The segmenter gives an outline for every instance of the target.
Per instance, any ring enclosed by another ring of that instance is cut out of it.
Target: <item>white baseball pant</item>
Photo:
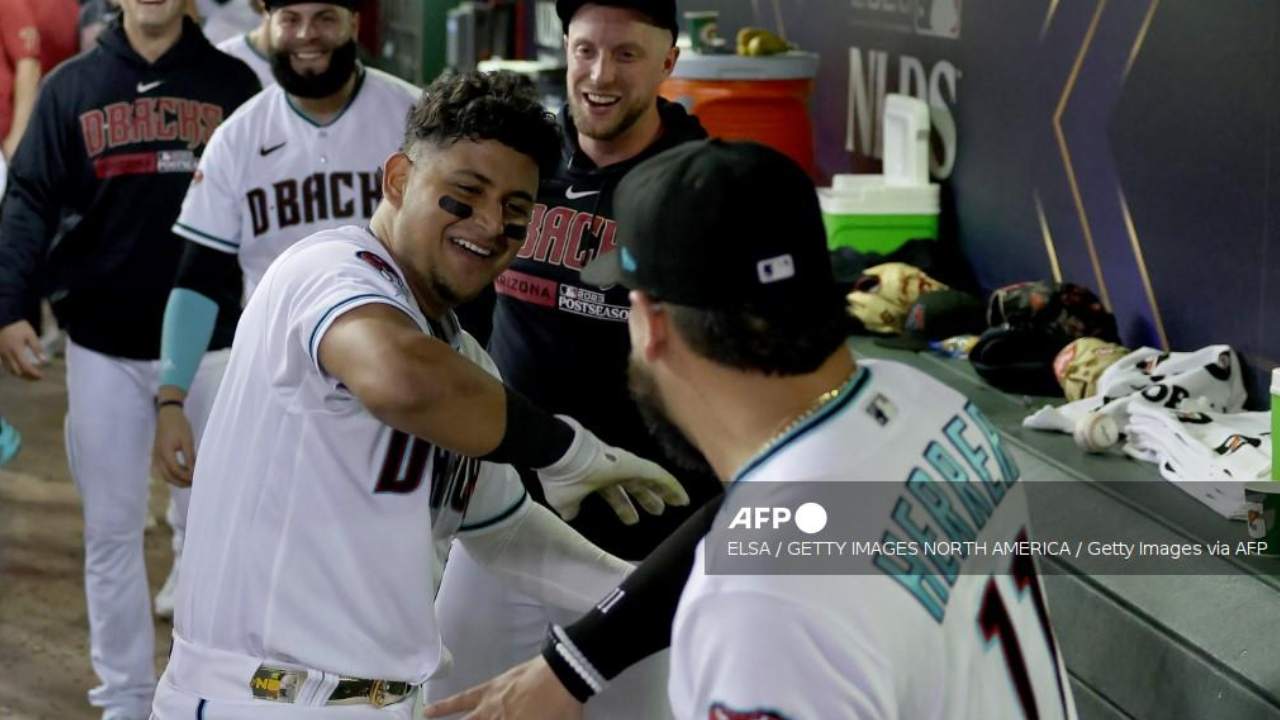
[[[150,460],[154,431],[154,397],[159,381],[159,361],[129,360],[99,353],[68,340],[66,354],[69,409],[64,428],[69,468],[82,500],[85,529],[85,588],[89,619],[91,663],[102,684],[89,691],[89,702],[116,716],[144,718],[149,714],[155,684],[153,624],[142,542],[147,510]],[[226,350],[204,355],[186,404],[198,435],[202,431],[230,352]]]
[[[563,609],[548,607],[530,596],[511,590],[496,576],[471,557],[463,544],[455,542],[449,556],[436,602],[437,621],[443,640],[453,659],[452,669],[445,675],[427,680],[425,690],[427,702],[439,700],[483,682],[539,654],[549,623],[567,624],[577,619],[577,614]],[[667,698],[668,651],[663,651],[623,672],[585,706],[586,720],[663,720],[672,717]]]
[[[410,699],[382,708],[376,708],[371,705],[309,706],[276,703],[268,701],[238,702],[205,699],[175,687],[162,677],[156,691],[154,706],[149,720],[409,720],[414,717],[414,702]]]

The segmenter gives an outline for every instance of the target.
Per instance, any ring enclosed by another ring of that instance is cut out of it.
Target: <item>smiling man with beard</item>
[[[983,545],[1034,538],[1019,472],[997,428],[964,396],[923,372],[897,362],[856,359],[846,341],[852,322],[833,274],[813,182],[794,161],[763,145],[712,140],[686,144],[641,163],[618,187],[619,249],[589,264],[582,276],[598,285],[630,287],[631,388],[638,405],[666,450],[682,462],[709,462],[728,489],[719,515],[695,528],[696,515],[578,624],[577,637],[553,629],[554,650],[470,691],[431,706],[427,718],[469,710],[465,720],[564,720],[582,715],[581,701],[621,668],[670,641],[668,697],[677,720],[924,719],[1076,718],[1071,692],[1033,557],[957,553],[947,564],[872,553],[843,556],[838,567],[816,568],[793,556],[779,564],[725,565],[726,535],[739,511],[767,507],[799,508],[821,493],[831,518],[825,538],[851,532],[868,539],[972,538]],[[782,540],[776,525],[752,538]]]
[[[489,349],[507,381],[544,406],[579,418],[586,426],[645,458],[661,455],[628,397],[626,376],[628,299],[623,288],[600,289],[582,280],[579,273],[589,260],[612,247],[619,229],[613,209],[614,188],[634,166],[661,151],[707,135],[698,121],[680,105],[658,97],[658,87],[674,68],[681,51],[674,45],[678,29],[676,0],[560,0],[555,5],[564,30],[568,100],[558,116],[565,147],[555,173],[541,181],[526,243],[498,282]],[[506,591],[463,552],[453,555],[437,604],[447,642],[459,650],[454,674],[431,682],[427,694],[434,699],[450,695],[535,655],[550,622],[566,623],[574,618]],[[630,560],[647,557],[699,505],[720,491],[711,473],[685,473],[682,479],[693,500],[689,508],[671,508],[660,517],[642,517],[634,526],[622,526],[612,509],[600,502],[585,503],[573,526],[602,547]],[[588,710],[611,720],[630,718],[659,719],[666,713],[660,680],[662,657],[651,665],[620,677]],[[487,620],[492,617],[508,618],[500,628]],[[463,324],[476,321],[473,307]]]
[[[174,532],[174,566],[154,602],[157,615],[172,616],[184,538],[188,486],[207,410],[183,404],[201,357],[210,373],[222,374],[228,350],[205,354],[216,327],[234,327],[242,297],[248,298],[274,258],[296,241],[320,230],[369,221],[380,196],[376,170],[401,143],[407,113],[421,92],[411,84],[357,62],[355,38],[359,23],[359,0],[300,2],[268,1],[271,69],[278,82],[247,102],[211,140],[172,230],[185,253],[166,309],[161,347],[162,371],[156,414],[154,453],[157,471],[174,486],[167,515]]]
[[[629,221],[617,252],[594,261],[583,276],[602,284],[616,283],[632,289],[630,372],[634,397],[669,452],[686,457],[696,448],[728,487],[727,506],[699,546],[671,627],[670,699],[676,719],[922,718],[1075,718],[1076,712],[1033,559],[957,555],[942,572],[881,554],[853,555],[827,574],[795,565],[725,568],[723,532],[739,509],[764,505],[795,508],[811,501],[817,484],[842,486],[840,506],[828,502],[834,527],[867,538],[967,537],[985,543],[1033,538],[1023,484],[999,432],[971,401],[932,377],[897,362],[855,359],[845,340],[851,323],[832,271],[818,202],[811,181],[795,162],[761,144],[710,141],[685,145],[642,164],[619,187],[619,218]],[[964,505],[962,496],[988,482],[1000,487],[979,505]],[[785,213],[738,211],[777,204]],[[950,502],[956,513],[943,517],[936,508]]]
[[[271,42],[269,56],[273,74],[289,95],[309,101],[315,111],[322,114],[326,107],[342,107],[353,93],[356,81],[357,55],[356,35],[359,22],[358,8],[362,0],[348,0],[336,2],[299,2],[292,0],[268,0]]]

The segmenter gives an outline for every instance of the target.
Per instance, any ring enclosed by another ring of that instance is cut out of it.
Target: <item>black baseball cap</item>
[[[848,320],[846,302],[834,279],[815,186],[802,168],[782,153],[761,144],[710,139],[685,143],[646,160],[627,173],[613,196],[618,248],[595,259],[581,272],[584,281],[603,287],[618,284],[649,293],[659,300],[704,309],[740,311],[796,323],[817,325],[838,318]]]
[[[570,21],[580,8],[588,4],[625,8],[635,10],[647,16],[653,25],[670,31],[674,42],[679,33],[676,4],[674,0],[557,0],[556,5],[557,14],[562,23],[563,31],[567,36]]]
[[[963,292],[949,289],[923,293],[908,310],[904,322],[904,329],[901,335],[876,339],[874,343],[886,347],[911,350],[922,350],[928,347],[930,342],[958,335],[979,334],[987,329],[986,306],[978,298]]]

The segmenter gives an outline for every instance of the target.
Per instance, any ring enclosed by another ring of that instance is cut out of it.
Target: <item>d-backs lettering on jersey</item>
[[[994,426],[962,395],[914,369],[892,362],[860,361],[861,368],[834,400],[741,471],[734,486],[755,485],[785,502],[789,487],[801,496],[812,481],[849,483],[850,506],[825,510],[880,540],[849,556],[849,574],[806,575],[708,574],[708,539],[700,546],[674,622],[669,694],[677,719],[714,718],[717,711],[764,712],[782,718],[893,717],[958,720],[1075,717],[1075,709],[1032,556],[1022,550],[1034,541],[1018,469]],[[910,552],[911,543],[982,544],[987,552],[936,557]],[[728,527],[733,515],[732,494],[716,523]]]
[[[117,176],[176,172],[191,173],[196,169],[196,151],[208,143],[223,119],[223,109],[216,104],[183,98],[162,96],[137,98],[130,102],[117,102],[82,112],[79,117],[79,125],[87,153],[92,158],[96,177],[103,179]],[[105,152],[129,148],[134,152],[112,152],[104,156]],[[158,144],[164,148],[146,148]],[[174,147],[179,142],[185,149]]]
[[[586,285],[577,279],[578,274],[592,258],[615,248],[616,222],[604,216],[562,205],[550,207],[538,202],[532,212],[529,233],[512,266],[495,281],[496,292],[524,302],[594,319],[627,322],[630,307],[625,303],[625,291],[617,289],[603,290]],[[536,267],[536,274],[523,271]]]
[[[579,147],[579,136],[567,107],[561,109],[560,122],[566,150],[557,171],[541,181],[527,239],[508,270],[495,285],[500,296],[494,322],[495,354],[505,370],[511,370],[506,354],[515,344],[526,343],[531,352],[519,361],[528,364],[539,351],[540,340],[527,340],[527,336],[543,333],[553,337],[556,347],[594,327],[609,328],[626,322],[630,311],[625,287],[597,288],[581,282],[580,272],[594,257],[615,248],[617,227],[613,217],[613,193],[622,177],[639,163],[678,144],[707,136],[700,123],[678,104],[659,97],[656,105],[664,131],[653,143],[629,159],[600,168]],[[570,374],[574,384],[589,388],[597,385],[576,372]],[[518,333],[526,339],[514,340],[501,337],[506,333]],[[584,321],[606,321],[605,325]],[[594,336],[587,345],[596,345]]]
[[[287,178],[273,183],[268,187],[256,187],[248,190],[245,195],[252,225],[252,237],[256,238],[274,229],[278,231],[301,225],[313,226],[333,219],[370,218],[381,197],[380,176],[374,171],[328,173],[318,172],[302,179]]]
[[[516,257],[524,259],[529,258],[555,266],[562,266],[580,271],[597,255],[606,253],[615,247],[616,222],[612,219],[566,206],[550,207],[538,202],[534,207],[531,217],[528,235]]]
[[[333,322],[355,308],[377,302],[402,312],[426,333],[451,343],[456,351],[496,375],[496,369],[475,341],[451,321],[435,325],[420,311],[386,249],[364,228],[348,226],[317,234],[294,245],[273,264],[243,312],[229,363],[203,440],[183,556],[207,570],[181,579],[174,630],[189,643],[260,657],[288,658],[299,664],[348,676],[421,682],[436,669],[442,645],[431,608],[440,570],[439,552],[453,533],[516,518],[528,499],[512,468],[460,458],[384,424],[319,363],[319,347]]]
[[[349,104],[329,123],[320,127],[298,111],[280,85],[269,86],[234,113],[214,135],[188,191],[173,232],[185,238],[219,251],[237,254],[245,276],[246,297],[250,295],[271,262],[294,242],[320,230],[365,222],[371,217],[381,196],[378,168],[403,142],[405,117],[421,92],[415,87],[378,70],[363,69]]]

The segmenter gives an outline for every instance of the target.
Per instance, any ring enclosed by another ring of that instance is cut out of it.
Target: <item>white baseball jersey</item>
[[[1122,429],[1127,423],[1131,405],[1145,405],[1173,410],[1206,411],[1232,413],[1241,411],[1247,399],[1239,358],[1229,345],[1211,345],[1192,352],[1167,352],[1151,347],[1140,348],[1126,355],[1105,369],[1097,380],[1095,395],[1053,407],[1047,405],[1023,420],[1024,427],[1072,434],[1078,421],[1091,413],[1098,412],[1110,415]]]
[[[189,516],[175,619],[176,635],[198,645],[355,677],[422,682],[438,666],[442,646],[431,605],[439,569],[438,550],[454,533],[515,520],[527,506],[527,495],[512,468],[458,457],[383,424],[317,362],[318,346],[333,321],[345,312],[369,303],[382,303],[402,311],[426,333],[450,340],[456,350],[496,375],[496,368],[475,340],[451,323],[444,328],[427,320],[404,284],[403,275],[379,241],[363,228],[351,226],[319,233],[292,246],[269,270],[243,312],[229,363],[200,448]]]
[[[739,472],[734,485],[815,480],[872,480],[853,507],[826,508],[828,516],[851,513],[861,537],[884,541],[883,549],[848,557],[853,573],[837,575],[707,575],[705,538],[681,598],[674,624],[669,694],[675,716],[681,720],[937,719],[1072,718],[1075,711],[1032,561],[1029,556],[951,559],[967,567],[934,568],[924,556],[892,555],[891,543],[935,536],[940,540],[1015,541],[1028,536],[1026,499],[1015,466],[1002,447],[997,430],[962,395],[917,371],[893,362],[865,361],[838,396]],[[964,499],[954,493],[961,476],[990,492]],[[990,566],[991,572],[977,571],[969,563]],[[723,511],[715,523],[728,523]]]
[[[1162,477],[1203,502],[1227,519],[1243,519],[1247,517],[1244,483],[1269,479],[1272,466],[1271,413],[1266,411],[1226,413],[1170,409],[1143,402],[1133,402],[1128,406],[1129,422],[1124,428],[1127,440],[1122,449],[1129,457],[1156,464]]]
[[[203,21],[203,30],[206,37],[212,44],[219,45],[228,38],[247,32],[258,26],[262,18],[252,7],[249,0],[196,0],[197,11]]]
[[[173,231],[182,237],[216,250],[237,254],[245,279],[245,297],[249,297],[271,262],[293,243],[320,230],[368,221],[381,196],[378,170],[387,157],[402,145],[407,113],[422,92],[414,86],[376,69],[363,69],[347,108],[326,125],[318,126],[295,109],[289,97],[278,84],[267,88],[239,108],[216,130],[200,160]]]
[[[276,83],[271,67],[269,59],[261,53],[250,41],[248,33],[242,33],[228,38],[215,45],[219,50],[235,57],[247,64],[254,72],[263,88],[268,87]]]

